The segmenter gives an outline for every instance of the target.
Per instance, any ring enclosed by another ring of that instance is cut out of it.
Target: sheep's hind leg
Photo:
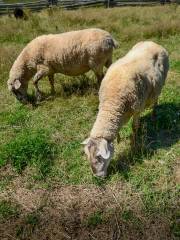
[[[54,75],[48,75],[49,83],[50,81],[51,91],[51,95],[55,95],[55,91],[54,82]]]
[[[139,115],[134,115],[133,118],[132,128],[133,132],[131,138],[131,145],[132,149],[136,149],[135,148],[137,144],[137,135],[140,123],[139,120]]]
[[[97,78],[98,84],[99,85],[100,85],[102,80],[104,76],[103,70],[103,66],[100,66],[94,69],[93,70]]]
[[[112,56],[106,61],[105,66],[107,68],[109,68],[111,66],[112,62]]]
[[[158,101],[156,101],[153,106],[153,108],[151,116],[151,120],[154,122],[156,122],[157,116],[156,108],[158,104]]]
[[[95,74],[97,78],[97,79],[99,86],[104,76],[103,69],[103,65],[98,65],[92,60],[89,61],[89,66],[90,68]]]
[[[47,76],[49,72],[49,69],[47,68],[40,68],[35,75],[33,79],[33,83],[36,91],[36,95],[37,101],[41,101],[42,99],[42,93],[39,88],[38,83],[41,78]]]

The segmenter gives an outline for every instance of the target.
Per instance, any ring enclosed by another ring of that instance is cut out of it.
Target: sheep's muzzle
[[[20,91],[12,88],[12,93],[16,96],[17,100],[19,100],[21,103],[26,104],[28,103],[28,99],[27,95],[24,94]]]

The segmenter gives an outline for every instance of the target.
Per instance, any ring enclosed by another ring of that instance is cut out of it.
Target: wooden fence
[[[159,4],[160,2],[161,1],[138,0],[134,1],[130,1],[126,0],[125,1],[117,0],[40,0],[32,2],[8,4],[4,3],[0,0],[0,14],[6,14],[11,13],[13,12],[15,8],[28,9],[32,10],[33,11],[37,11],[54,6],[57,6],[58,8],[62,8],[70,10],[72,9],[76,9],[81,7],[98,6],[112,7],[121,6],[142,6]],[[178,1],[173,1],[179,3],[180,3],[180,0],[176,0]],[[168,2],[170,1],[166,1],[164,2]]]

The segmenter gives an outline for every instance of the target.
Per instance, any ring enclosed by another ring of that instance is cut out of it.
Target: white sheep
[[[84,150],[87,156],[90,161],[93,172],[96,176],[103,177],[107,175],[107,168],[113,153],[113,142],[122,126],[133,116],[133,130],[136,131],[138,126],[138,122],[141,112],[146,108],[155,106],[166,78],[169,67],[168,53],[162,46],[150,41],[145,41],[137,44],[122,58],[113,64],[111,66],[108,70],[103,80],[102,80],[99,92],[99,98],[100,102],[99,107],[99,111],[95,122],[90,134],[90,137],[83,142],[85,146]]]
[[[38,37],[31,41],[22,51],[14,63],[10,71],[8,83],[8,89],[16,95],[17,99],[26,102],[27,100],[27,90],[29,81],[34,75],[33,81],[36,91],[37,98],[41,98],[41,93],[38,87],[38,81],[43,77],[48,76],[51,87],[51,93],[55,93],[54,86],[54,73],[60,73],[71,76],[76,76],[88,72],[89,70],[93,70],[97,77],[98,81],[101,81],[103,77],[103,66],[109,67],[112,62],[112,56],[113,48],[118,47],[117,43],[108,32],[100,29],[85,29],[83,30],[75,31],[58,34],[51,34]]]

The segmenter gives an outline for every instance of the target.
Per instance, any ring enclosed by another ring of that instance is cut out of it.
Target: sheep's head
[[[13,93],[19,101],[23,103],[27,103],[28,102],[27,95],[27,86],[26,84],[22,84],[19,79],[14,79],[13,82],[10,78],[7,83],[9,91]]]
[[[95,176],[101,177],[105,177],[107,174],[107,169],[111,159],[113,155],[114,149],[112,142],[111,143],[106,140],[107,139],[102,138],[98,139],[88,138],[81,144],[85,145],[84,150],[87,157],[90,161],[91,167],[93,172]]]

